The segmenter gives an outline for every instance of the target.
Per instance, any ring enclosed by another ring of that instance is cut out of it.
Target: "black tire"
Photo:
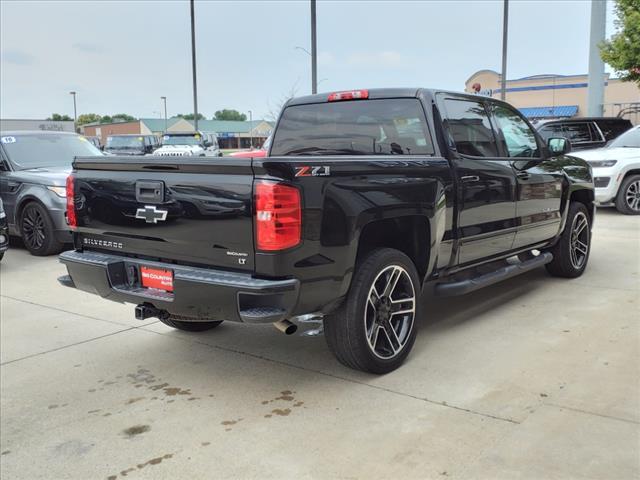
[[[366,255],[358,265],[354,274],[348,294],[342,305],[332,314],[325,316],[324,323],[325,338],[330,349],[341,363],[348,367],[372,373],[383,374],[395,370],[403,363],[413,346],[417,331],[417,322],[420,317],[420,282],[415,265],[403,252],[389,248],[375,250]],[[413,308],[413,313],[399,314],[390,312],[409,310],[410,304]],[[385,292],[392,283],[390,294],[386,297]],[[399,280],[392,281],[396,273]],[[414,301],[407,300],[411,294]]]
[[[640,215],[640,175],[630,175],[624,179],[616,195],[615,204],[618,211],[626,215]]]
[[[213,329],[220,325],[224,321],[195,321],[191,320],[187,317],[176,315],[171,315],[167,318],[160,318],[161,322],[168,326],[179,330],[191,332],[201,332]]]
[[[564,230],[555,246],[549,250],[553,255],[553,260],[546,265],[547,272],[554,276],[569,278],[575,278],[581,276],[586,268],[589,258],[591,243],[591,221],[588,211],[584,204],[578,202],[574,202],[570,204],[567,218]]]
[[[31,201],[23,209],[20,216],[20,232],[22,240],[26,248],[32,255],[39,256],[46,256],[60,253],[64,247],[64,243],[58,241],[55,236],[55,232],[53,223],[46,209],[39,202]]]

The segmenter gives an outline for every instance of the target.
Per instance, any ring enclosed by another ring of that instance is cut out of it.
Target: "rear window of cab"
[[[434,149],[420,100],[413,98],[396,99],[356,100],[290,106],[285,109],[276,129],[270,156],[307,155],[434,155]]]

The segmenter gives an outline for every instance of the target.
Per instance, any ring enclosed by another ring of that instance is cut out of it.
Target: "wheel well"
[[[595,208],[594,205],[594,191],[589,189],[582,189],[573,192],[570,197],[570,202],[576,202],[583,203],[587,209],[590,217],[590,222],[593,223],[593,217]]]
[[[48,212],[46,207],[40,200],[35,197],[29,196],[21,199],[15,214],[15,222],[17,230],[19,231],[20,220],[23,212],[27,205],[31,203],[37,203],[41,206]]]
[[[624,177],[624,179],[632,175],[639,175],[640,173],[640,169],[634,169],[627,172],[626,173]]]
[[[360,261],[365,255],[374,249],[384,247],[396,249],[406,254],[414,263],[422,279],[427,272],[429,257],[429,223],[426,217],[418,216],[406,216],[397,218],[374,221],[365,225],[360,235],[356,264]]]

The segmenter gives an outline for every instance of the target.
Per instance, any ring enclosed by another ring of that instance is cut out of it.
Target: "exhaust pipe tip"
[[[284,319],[277,322],[272,323],[278,330],[287,335],[291,335],[295,333],[297,330],[297,326],[293,323],[288,320]]]

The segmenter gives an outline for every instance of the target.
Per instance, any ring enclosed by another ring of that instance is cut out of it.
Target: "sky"
[[[189,4],[188,0],[36,1],[1,0],[0,5],[0,118],[45,118],[54,112],[73,116],[73,103],[69,91],[77,91],[78,113],[127,113],[140,118],[163,116],[161,96],[167,96],[168,116],[193,111]],[[465,81],[478,69],[500,70],[502,41],[502,1],[416,1],[317,1],[318,87],[319,92],[361,88],[392,87],[429,87],[463,91]],[[290,94],[303,95],[311,93],[310,56],[296,46],[310,50],[310,28],[309,1],[229,1],[195,0],[199,111],[210,119],[218,109],[252,110],[254,119],[267,117]],[[511,0],[509,10],[508,79],[539,74],[579,74],[587,72],[590,0]],[[613,34],[612,0],[608,0],[607,35]]]

